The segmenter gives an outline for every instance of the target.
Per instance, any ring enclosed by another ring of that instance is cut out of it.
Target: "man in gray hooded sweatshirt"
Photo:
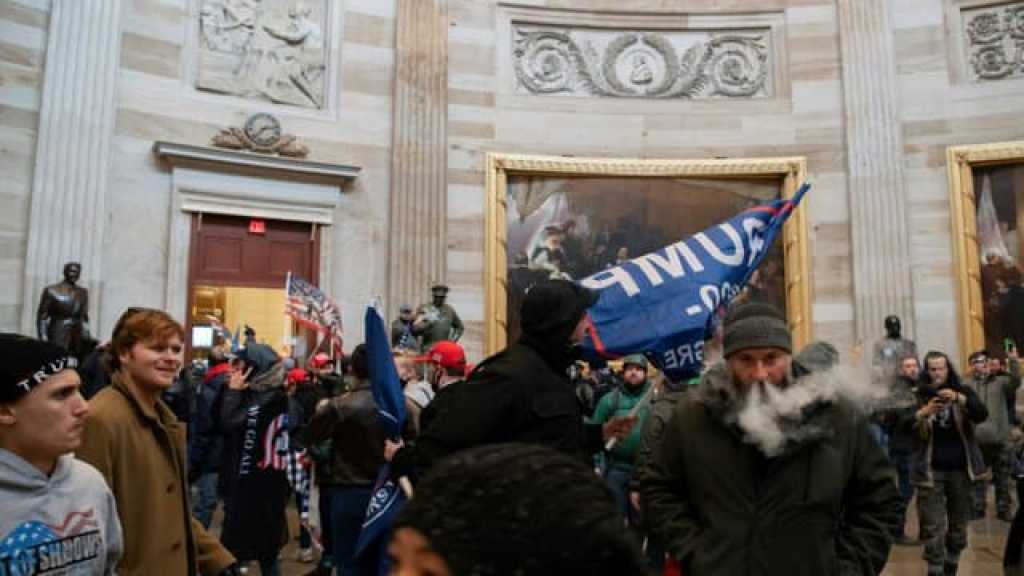
[[[80,445],[89,403],[80,394],[81,381],[75,369],[76,359],[57,345],[13,334],[0,334],[0,504],[0,575],[32,575],[45,573],[75,576],[114,574],[122,552],[122,534],[114,498],[100,473],[90,465],[75,459],[71,452]]]

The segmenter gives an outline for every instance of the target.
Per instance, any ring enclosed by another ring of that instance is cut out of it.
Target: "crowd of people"
[[[370,384],[370,352],[362,343],[341,359],[320,353],[297,363],[250,337],[242,348],[222,341],[195,372],[184,367],[185,329],[164,311],[130,307],[117,322],[111,340],[82,361],[53,343],[11,334],[0,335],[0,574],[135,574],[240,575],[258,564],[259,574],[280,574],[279,558],[290,537],[299,536],[298,556],[314,575],[427,574],[879,574],[894,544],[922,545],[928,574],[956,574],[971,519],[985,517],[989,482],[995,486],[995,518],[1012,523],[1005,556],[1007,574],[1024,571],[1024,517],[1013,515],[1012,483],[1024,463],[1014,398],[1022,380],[1016,348],[974,352],[962,378],[949,355],[932,350],[922,358],[889,319],[869,383],[843,367],[837,348],[821,341],[796,351],[783,313],[757,298],[733,305],[723,318],[723,359],[689,382],[669,382],[639,353],[598,368],[580,360],[580,343],[596,293],[564,279],[536,282],[521,302],[519,339],[473,366],[456,340],[463,329],[440,288],[419,312],[404,306],[392,326],[393,359],[409,415],[399,439],[387,437]],[[387,462],[391,477],[408,485],[411,498],[401,509],[387,541],[359,543],[378,475]],[[916,495],[919,525],[907,530],[907,510]],[[423,315],[446,323],[441,331],[415,325]],[[299,534],[289,534],[287,515],[293,505],[299,517]]]

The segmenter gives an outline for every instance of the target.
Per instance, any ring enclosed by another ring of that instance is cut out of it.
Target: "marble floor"
[[[969,526],[968,549],[962,554],[958,576],[1001,576],[1003,552],[1009,527],[1008,523],[994,517],[994,505],[990,501],[987,518],[972,521]],[[888,563],[881,575],[885,576],[923,576],[926,572],[926,565],[922,558],[923,546],[894,546],[890,554]],[[914,537],[917,533],[917,519],[912,502],[912,512],[908,514],[907,533]]]
[[[994,507],[990,502],[988,518],[971,522],[969,529],[969,545],[962,558],[958,576],[1002,576],[1002,556],[1009,524],[994,518]],[[925,564],[922,558],[922,545],[914,546],[894,546],[890,554],[889,561],[881,575],[885,576],[923,576],[925,572]],[[293,539],[281,554],[282,576],[302,576],[313,569],[314,565],[301,563],[296,560],[297,542]],[[908,516],[908,533],[912,536],[916,536],[917,518],[913,511]],[[289,517],[292,534],[296,534],[296,519],[293,508],[289,510]],[[254,565],[248,573],[255,576],[259,573],[259,569]]]

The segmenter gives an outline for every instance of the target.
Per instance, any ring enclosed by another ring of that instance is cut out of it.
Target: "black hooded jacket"
[[[554,280],[539,283],[532,288],[523,303],[521,319],[523,335],[518,342],[481,362],[466,380],[448,394],[427,429],[422,430],[414,449],[401,451],[395,458],[394,468],[415,478],[444,456],[476,445],[513,442],[546,445],[562,452],[578,456],[589,464],[591,454],[601,447],[601,429],[599,425],[585,425],[567,369],[578,356],[569,341],[574,329],[586,311],[596,300],[596,293],[566,281]]]

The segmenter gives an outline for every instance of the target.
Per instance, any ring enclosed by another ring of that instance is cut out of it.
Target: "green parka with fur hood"
[[[769,458],[748,441],[735,423],[740,406],[727,370],[717,367],[706,373],[698,389],[678,404],[640,477],[641,493],[650,526],[671,555],[682,562],[682,572],[688,576],[718,575],[741,576],[877,575],[886,563],[895,526],[900,522],[899,501],[894,472],[880,447],[870,436],[864,416],[843,403],[820,401],[805,407],[798,422],[790,423],[790,438],[779,455]],[[799,377],[807,372],[794,362],[794,372]]]

